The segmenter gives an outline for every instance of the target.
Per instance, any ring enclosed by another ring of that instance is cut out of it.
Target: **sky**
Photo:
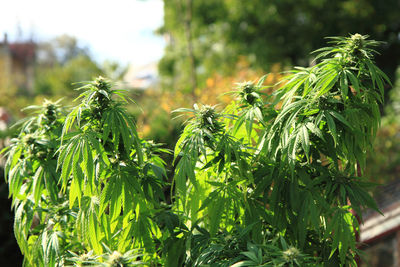
[[[142,65],[157,61],[162,57],[165,44],[163,38],[152,33],[163,24],[163,0],[157,0],[33,0],[0,0],[0,41],[2,41],[4,33],[7,33],[9,41],[28,39],[32,36],[35,41],[47,41],[59,35],[66,34],[76,37],[80,45],[88,47],[96,61],[113,60],[125,64]]]

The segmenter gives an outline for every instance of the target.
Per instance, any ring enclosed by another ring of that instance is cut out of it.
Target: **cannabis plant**
[[[295,68],[280,84],[280,89],[272,94],[263,94],[263,80],[238,84],[237,101],[220,113],[215,108],[206,106],[177,110],[194,114],[189,121],[175,149],[176,165],[175,185],[176,189],[176,211],[182,214],[190,231],[188,235],[186,265],[195,266],[314,266],[356,266],[357,245],[356,237],[363,208],[378,209],[367,190],[370,184],[361,177],[365,164],[366,151],[371,148],[380,120],[379,105],[383,100],[384,85],[391,83],[386,76],[373,62],[374,47],[380,44],[358,33],[347,38],[338,37],[330,39],[333,46],[319,49],[314,66],[306,68]]]
[[[362,176],[366,151],[371,148],[380,120],[379,105],[383,99],[384,86],[391,83],[373,61],[374,47],[380,44],[356,33],[348,38],[332,38],[333,46],[318,50],[315,64],[308,68],[295,68],[280,84],[280,89],[271,94],[263,84],[265,76],[258,81],[238,84],[234,92],[235,100],[222,111],[217,106],[195,105],[193,109],[176,110],[191,115],[174,151],[174,177],[169,185],[161,154],[170,152],[152,142],[139,138],[133,118],[126,112],[125,105],[131,101],[123,90],[115,90],[109,81],[101,77],[83,84],[76,106],[71,109],[62,108],[59,102],[46,101],[42,106],[29,107],[36,114],[17,125],[19,133],[4,151],[7,159],[5,172],[15,216],[14,233],[24,257],[24,266],[199,266],[354,266],[357,253],[356,235],[364,207],[378,209],[367,190],[370,185]]]
[[[166,174],[163,160],[157,155],[164,150],[157,145],[140,139],[133,120],[123,107],[128,100],[122,90],[113,90],[110,82],[100,77],[94,81],[85,84],[79,89],[84,91],[77,99],[81,102],[69,112],[61,109],[58,102],[52,103],[48,101],[41,107],[29,107],[38,111],[37,115],[21,123],[19,135],[6,150],[6,175],[15,212],[14,232],[21,250],[25,257],[24,266],[62,266],[66,264],[80,265],[102,263],[112,266],[131,266],[136,260],[152,262],[158,260],[156,242],[162,235],[155,219],[167,209],[163,190],[166,180]],[[133,249],[141,249],[140,254],[132,253]]]

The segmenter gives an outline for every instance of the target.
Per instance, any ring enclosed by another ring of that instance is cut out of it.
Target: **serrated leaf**
[[[329,111],[329,113],[330,114],[341,122],[345,125],[351,129],[353,129],[353,128],[347,120],[339,113],[333,110]]]
[[[43,178],[44,172],[42,167],[40,166],[37,170],[33,178],[33,189],[35,205],[38,205],[40,201],[42,196],[43,182]]]
[[[347,70],[346,69],[346,73],[349,78],[354,89],[357,93],[360,93],[360,86],[359,82],[357,78],[351,71]]]
[[[265,80],[269,74],[266,74],[262,76],[258,81],[256,87],[261,87],[263,84]]]
[[[76,179],[72,179],[69,192],[69,207],[71,210],[74,205],[75,201],[77,198],[80,200],[80,198],[78,198],[79,197],[82,193],[80,189],[80,186],[76,184],[77,180]],[[82,205],[81,204],[80,201],[79,201],[78,206]]]
[[[336,126],[333,119],[329,113],[330,112],[325,111],[324,113],[327,123],[329,130],[330,131],[335,143],[336,146],[338,142],[338,136],[336,130]]]
[[[301,141],[303,149],[305,152],[307,158],[309,158],[310,147],[310,143],[308,131],[307,127],[304,124],[301,128]]]
[[[348,93],[349,87],[347,77],[345,72],[343,72],[342,75],[341,75],[339,80],[340,86],[342,96],[343,100],[344,98],[345,100],[348,95]]]

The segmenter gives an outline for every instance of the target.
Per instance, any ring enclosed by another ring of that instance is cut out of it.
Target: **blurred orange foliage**
[[[172,120],[175,115],[170,113],[174,110],[183,107],[190,108],[194,105],[194,100],[191,94],[180,92],[182,91],[167,90],[161,91],[153,90],[149,90],[144,93],[141,105],[144,111],[138,119],[139,127],[143,136],[151,138],[155,130],[154,127],[158,128],[154,123],[157,117],[162,117],[167,120]],[[235,84],[247,81],[256,81],[266,73],[260,69],[251,69],[248,62],[242,57],[238,62],[235,67],[234,75],[230,76],[223,76],[217,73],[206,79],[205,87],[195,89],[196,102],[203,104],[214,105],[219,105],[222,109],[231,102],[233,96],[227,93],[234,90]],[[279,81],[282,76],[281,71],[281,64],[276,64],[271,67],[270,72],[264,83],[265,86],[273,86]],[[173,126],[173,123],[167,123],[168,127]]]

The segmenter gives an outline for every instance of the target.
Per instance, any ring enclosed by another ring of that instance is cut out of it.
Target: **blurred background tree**
[[[280,62],[285,66],[297,65],[306,66],[313,59],[309,52],[326,45],[325,36],[345,36],[351,33],[369,34],[372,39],[383,40],[387,43],[378,49],[381,54],[376,60],[378,65],[394,80],[395,72],[400,60],[400,22],[399,18],[400,2],[396,0],[381,1],[367,0],[301,0],[297,1],[285,0],[254,0],[250,2],[238,0],[220,0],[216,1],[198,0],[172,0],[164,2],[164,25],[159,29],[159,33],[165,35],[169,41],[164,56],[160,61],[159,68],[164,86],[188,91],[193,90],[192,75],[196,76],[197,84],[200,88],[204,87],[206,79],[216,72],[223,74],[233,74],[235,64],[241,56],[249,62],[250,68],[256,67],[268,72],[274,63]]]
[[[117,70],[118,66],[110,67],[110,63],[106,63],[104,69],[93,59],[88,48],[80,46],[78,40],[74,37],[67,35],[61,35],[49,41],[43,42],[22,41],[10,43],[3,42],[0,57],[0,91],[2,96],[0,99],[0,106],[4,106],[15,116],[20,117],[25,115],[21,110],[22,108],[33,103],[38,104],[42,102],[43,98],[51,98],[55,99],[64,97],[72,99],[78,94],[73,89],[80,86],[73,86],[73,83],[90,80],[94,77],[105,74],[107,69],[107,74],[111,74]],[[113,72],[110,68],[114,68]]]
[[[382,124],[377,137],[374,147],[374,152],[368,156],[367,169],[366,173],[371,181],[382,184],[386,184],[400,178],[399,173],[400,175],[400,67],[397,70],[396,80],[393,87],[388,96],[389,100],[384,110],[385,114],[382,118]]]
[[[86,81],[94,77],[105,74],[103,72],[97,64],[91,57],[88,48],[83,48],[78,45],[78,40],[74,37],[66,35],[61,35],[50,41],[38,44],[37,51],[37,60],[35,70],[35,84],[34,88],[36,94],[40,94],[48,96],[72,96],[75,94],[70,86],[78,81]]]

